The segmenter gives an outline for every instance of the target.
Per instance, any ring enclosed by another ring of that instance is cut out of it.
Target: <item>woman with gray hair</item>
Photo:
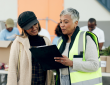
[[[60,25],[62,32],[63,33],[58,42],[58,46],[57,46],[59,50],[62,55],[62,57],[56,57],[54,58],[56,62],[58,62],[66,66],[68,66],[68,68],[64,68],[60,69],[57,70],[56,81],[56,85],[102,85],[102,79],[100,63],[99,49],[97,37],[93,33],[89,32],[84,32],[79,30],[78,24],[79,16],[79,12],[76,10],[72,8],[68,8],[64,10],[63,10],[60,15]]]

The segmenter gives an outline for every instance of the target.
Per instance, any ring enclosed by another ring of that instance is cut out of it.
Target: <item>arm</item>
[[[99,67],[98,54],[97,50],[96,45],[93,40],[92,40],[90,36],[87,36],[87,40],[86,47],[85,57],[86,61],[84,61],[80,60],[80,61],[75,59],[74,57],[73,62],[73,70],[87,72],[92,72],[97,71]]]
[[[0,33],[0,41],[5,41],[5,32],[4,34],[3,29]]]
[[[73,61],[72,61],[68,58],[65,56],[62,57],[64,58],[58,57],[56,57],[54,58],[56,62],[58,62],[66,66],[70,66],[73,67],[73,70],[76,71],[88,72],[92,72],[97,71],[99,67],[98,54],[96,45],[93,40],[92,40],[90,36],[87,36],[87,40],[86,47],[85,57],[86,61],[82,61],[82,59],[79,59],[73,58]]]
[[[104,32],[102,31],[99,38],[99,50],[102,50],[103,44],[105,41]]]
[[[12,45],[11,47],[9,61],[9,67],[7,81],[7,85],[17,85],[17,65],[19,52],[19,43],[15,40]]]
[[[99,50],[102,50],[103,43],[99,43]]]

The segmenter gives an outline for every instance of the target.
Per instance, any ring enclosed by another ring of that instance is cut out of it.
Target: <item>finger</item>
[[[63,63],[65,61],[63,60],[54,60],[57,62]]]
[[[57,62],[61,63],[61,60],[54,60]]]
[[[63,58],[59,57],[54,57],[54,59],[60,59],[61,60]]]
[[[62,60],[55,60],[55,61],[64,65],[65,65],[65,62]]]

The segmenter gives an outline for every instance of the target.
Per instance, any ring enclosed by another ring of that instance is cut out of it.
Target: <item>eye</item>
[[[66,22],[64,23],[69,23],[67,22]]]
[[[61,20],[60,23],[62,23]]]

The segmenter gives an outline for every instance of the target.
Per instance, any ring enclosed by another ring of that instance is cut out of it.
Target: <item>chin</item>
[[[61,32],[65,35],[68,33],[65,32]]]
[[[10,32],[13,30],[8,30]]]
[[[31,36],[35,36],[39,34],[37,33],[35,34],[31,34]]]
[[[36,33],[32,33],[33,36],[35,36],[39,33],[37,31]]]
[[[39,34],[37,33],[36,34],[32,34],[30,35],[35,36]]]

